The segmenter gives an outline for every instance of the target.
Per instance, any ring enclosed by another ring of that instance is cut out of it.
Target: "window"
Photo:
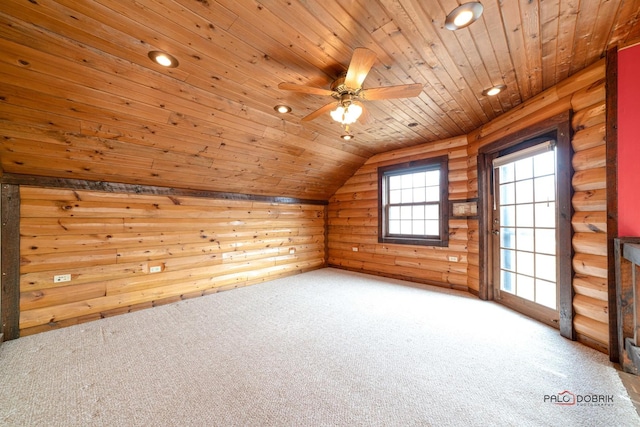
[[[435,158],[415,161],[378,168],[379,210],[379,242],[419,245],[448,246],[448,204],[447,155]]]

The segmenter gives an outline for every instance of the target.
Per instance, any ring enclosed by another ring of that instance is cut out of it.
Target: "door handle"
[[[492,234],[497,235],[499,234],[499,230],[494,230],[493,229]]]

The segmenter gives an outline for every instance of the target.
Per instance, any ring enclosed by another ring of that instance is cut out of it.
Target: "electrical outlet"
[[[160,266],[150,266],[149,268],[149,272],[152,273],[158,273],[162,271],[162,267]]]
[[[68,282],[71,281],[71,274],[65,274],[63,275],[55,275],[53,279],[54,283]]]
[[[352,247],[352,251],[354,252],[358,252],[358,247]]]
[[[295,248],[290,248],[289,250],[289,254],[295,254],[296,250]]]
[[[458,256],[449,256],[448,259],[451,262],[458,262],[459,259]]]

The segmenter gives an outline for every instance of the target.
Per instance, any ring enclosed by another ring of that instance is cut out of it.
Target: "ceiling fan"
[[[329,111],[333,119],[347,126],[355,121],[366,122],[367,114],[361,114],[365,111],[360,101],[414,97],[419,95],[423,89],[423,84],[414,84],[380,87],[365,89],[362,84],[376,60],[376,53],[366,48],[356,48],[354,52],[346,73],[337,78],[331,85],[329,89],[325,89],[292,83],[283,82],[278,85],[279,89],[314,95],[331,96],[335,100],[325,105],[301,119],[303,121],[310,121]]]

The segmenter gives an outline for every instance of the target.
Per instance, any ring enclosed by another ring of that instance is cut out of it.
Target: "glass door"
[[[556,154],[553,141],[547,141],[541,144],[495,158],[493,162],[494,196],[492,227],[494,254],[493,258],[494,298],[502,303],[548,324],[558,327],[558,294],[556,260],[557,247],[556,200]]]

